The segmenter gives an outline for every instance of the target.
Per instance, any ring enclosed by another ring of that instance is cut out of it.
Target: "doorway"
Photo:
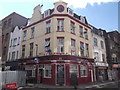
[[[57,79],[56,77],[57,81],[57,84],[60,85],[64,85],[65,80],[63,79],[65,79],[64,75],[65,77],[64,73],[65,75],[64,65],[62,64],[58,64],[56,70],[57,68]]]

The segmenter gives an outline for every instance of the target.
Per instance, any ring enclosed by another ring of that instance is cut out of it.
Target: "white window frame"
[[[64,20],[59,20],[58,18],[57,23],[58,21],[57,31],[64,31]]]
[[[71,39],[71,55],[76,55],[76,51],[75,44],[75,40]]]
[[[26,40],[27,36],[27,31],[26,29],[23,33],[23,40]]]
[[[49,9],[45,11],[44,12],[44,17],[46,17],[50,15],[50,10]]]
[[[98,46],[98,42],[97,38],[94,37],[94,46]]]
[[[72,73],[76,73],[78,78],[79,76],[78,69],[78,65],[74,64],[70,64],[70,78]]]
[[[16,56],[16,52],[14,51],[13,50],[11,59],[12,61],[16,59],[15,54]]]
[[[84,43],[80,43],[80,52],[81,56],[82,56],[86,55],[84,53]],[[82,54],[82,52],[83,52],[83,53]]]
[[[60,53],[64,53],[64,38],[58,38],[57,41],[57,52]],[[62,50],[63,47],[63,52]],[[63,41],[62,42],[62,40],[63,40]]]
[[[71,33],[75,34],[75,23],[71,22],[70,27],[70,31]]]
[[[87,65],[80,65],[80,76],[83,77],[88,77],[88,69]],[[84,72],[84,75],[81,74],[81,72]]]
[[[82,26],[79,26],[80,33],[80,37],[83,37],[83,32],[84,30]]]
[[[32,27],[31,30],[31,38],[34,38],[35,34],[35,27]]]
[[[104,49],[104,43],[101,39],[100,44],[101,42],[101,48]]]
[[[89,57],[89,46],[90,45],[86,44],[86,56]]]
[[[52,78],[52,66],[49,64],[45,64],[44,67],[44,78]],[[47,77],[46,74],[46,70],[47,70],[49,74],[48,75]]]
[[[50,32],[51,28],[51,22],[46,22],[46,33],[50,33],[51,31]]]
[[[50,48],[50,39],[46,40],[45,41],[45,55],[50,55],[51,52],[49,52]],[[47,44],[47,45],[46,46],[46,44]]]
[[[17,45],[17,38],[14,38],[13,43],[13,47]]]

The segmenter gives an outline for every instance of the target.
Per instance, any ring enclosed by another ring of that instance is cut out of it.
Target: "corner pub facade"
[[[33,84],[35,80],[39,83],[47,84],[52,85],[62,85],[67,86],[71,85],[71,73],[75,73],[77,77],[77,83],[80,84],[86,83],[95,81],[94,80],[95,75],[94,68],[94,61],[92,57],[92,45],[91,32],[91,28],[88,24],[86,18],[82,16],[78,16],[77,14],[73,13],[73,10],[67,7],[67,3],[66,3],[62,1],[57,1],[59,2],[54,3],[54,9],[50,9],[46,10],[42,15],[41,10],[42,6],[39,5],[34,8],[33,14],[29,24],[24,28],[23,29],[21,51],[20,56],[22,57],[18,60],[21,64],[22,65],[20,67],[27,71],[27,76],[28,82],[33,82]]]

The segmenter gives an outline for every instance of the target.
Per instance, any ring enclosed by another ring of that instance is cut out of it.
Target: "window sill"
[[[64,31],[55,31],[58,32],[66,32]]]
[[[79,37],[83,38],[85,37],[81,36]]]
[[[76,35],[76,34],[71,32],[71,34]]]
[[[45,34],[45,35],[48,34],[52,33],[50,32],[46,33]]]
[[[34,37],[29,38],[32,39],[34,39]]]

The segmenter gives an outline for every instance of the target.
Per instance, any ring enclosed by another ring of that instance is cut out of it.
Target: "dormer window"
[[[71,15],[73,15],[73,10],[69,8],[68,9],[68,13]]]
[[[44,10],[44,17],[46,17],[50,15],[50,10],[46,10],[45,12]]]
[[[85,23],[85,18],[81,16],[81,22]]]

